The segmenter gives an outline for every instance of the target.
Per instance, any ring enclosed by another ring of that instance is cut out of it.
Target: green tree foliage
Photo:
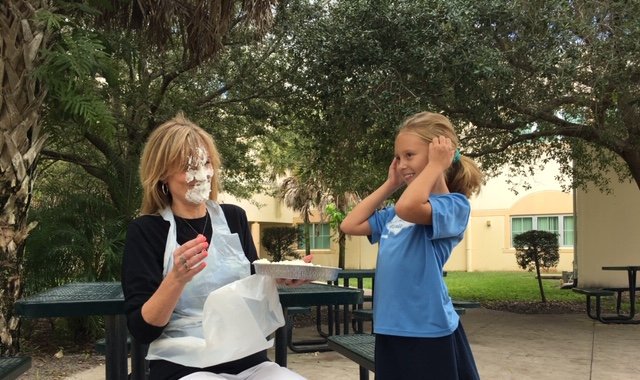
[[[264,133],[263,121],[271,106],[259,99],[268,85],[254,80],[250,86],[243,83],[244,77],[264,60],[264,50],[253,51],[247,47],[257,43],[256,34],[238,1],[220,17],[238,19],[218,31],[228,33],[224,46],[196,51],[198,46],[172,36],[161,46],[149,45],[148,29],[124,29],[118,24],[104,23],[104,13],[74,12],[70,21],[60,27],[53,46],[40,70],[42,77],[50,79],[52,91],[47,99],[51,112],[45,113],[48,127],[57,138],[43,151],[45,159],[62,160],[79,166],[103,183],[114,205],[124,217],[136,216],[139,200],[137,173],[139,156],[148,135],[157,125],[181,110],[215,137],[223,159],[223,183],[227,192],[246,197],[261,186],[261,166],[252,156],[257,137]],[[169,17],[178,31],[182,22],[192,24],[195,18],[187,21]],[[180,12],[180,18],[192,11],[203,17],[191,4]],[[99,118],[78,116],[93,115],[86,110],[104,110]],[[90,107],[92,98],[96,96],[101,107]]]
[[[39,223],[28,238],[25,251],[24,292],[28,295],[56,286],[75,281],[113,281],[120,278],[124,237],[127,221],[118,213],[101,183],[93,177],[87,175],[81,168],[62,162],[58,162],[45,170],[46,174],[39,178],[38,186],[29,218]],[[104,329],[101,317],[81,317],[67,319],[59,322],[59,328],[73,334],[76,341],[87,342],[97,336],[102,336]]]
[[[334,231],[339,230],[339,226],[346,216],[346,214],[340,210],[338,208],[335,203],[330,203],[326,206],[325,211],[328,217],[330,227]]]
[[[325,207],[325,212],[327,216],[332,233],[332,234],[337,235],[337,240],[339,247],[338,267],[345,269],[346,257],[346,237],[344,233],[340,230],[340,225],[346,216],[347,211],[339,208],[339,206],[335,203],[330,203]]]
[[[2,266],[0,311],[0,353],[15,353],[17,340],[13,339],[19,324],[12,311],[13,300],[21,295],[21,266],[25,240],[35,224],[26,225],[27,210],[31,204],[32,175],[56,177],[54,162],[72,164],[93,178],[79,181],[92,189],[83,196],[72,192],[59,196],[66,201],[46,203],[56,195],[43,190],[34,201],[34,216],[43,218],[42,231],[57,231],[45,248],[45,237],[36,235],[30,245],[27,273],[36,277],[44,264],[37,255],[54,254],[58,263],[68,258],[70,267],[61,267],[59,278],[48,274],[33,287],[74,279],[117,277],[126,223],[137,214],[140,196],[137,173],[139,156],[146,138],[155,127],[181,110],[215,136],[223,157],[225,190],[241,197],[260,187],[261,168],[254,158],[252,150],[271,106],[259,99],[269,86],[269,75],[248,85],[242,80],[269,56],[268,46],[263,50],[251,50],[270,23],[273,1],[229,1],[220,9],[220,2],[204,1],[159,2],[155,1],[45,1],[12,0],[0,2],[0,28],[3,42],[1,71],[4,85],[0,101],[0,117],[6,144],[2,144],[3,172],[7,186],[2,186],[3,209],[13,223],[4,225],[5,239],[0,246],[4,253],[8,247],[6,272]],[[73,188],[74,182],[64,183],[61,176],[59,186]],[[45,130],[51,137],[43,150]],[[36,172],[36,162],[41,162],[40,171]]]
[[[332,12],[333,6],[323,2],[292,2],[284,4],[278,13],[273,33],[282,37],[282,62],[279,67],[284,84],[283,93],[284,101],[279,102],[280,122],[278,128],[287,139],[280,147],[288,148],[288,161],[303,166],[297,170],[303,180],[313,177],[327,188],[331,194],[340,194],[346,191],[368,191],[376,178],[383,181],[383,175],[373,167],[379,160],[372,161],[373,157],[387,156],[391,160],[393,129],[388,128],[390,124],[375,125],[376,117],[383,117],[384,113],[371,114],[371,104],[367,98],[366,91],[376,81],[374,72],[366,81],[353,80],[356,73],[342,55],[367,53],[356,46],[364,41],[355,38],[358,33],[353,27],[340,26],[343,21],[338,13]]]
[[[95,31],[81,27],[76,20],[68,15],[84,11],[89,14],[95,14],[97,10],[63,2],[57,13],[46,10],[38,11],[37,18],[50,27],[51,35],[51,46],[41,52],[42,60],[34,71],[34,75],[47,89],[46,108],[43,113],[50,116],[49,121],[58,121],[73,120],[84,130],[113,128],[115,118],[104,99],[104,83],[116,81],[117,77],[117,68],[109,56],[106,45]]]
[[[320,182],[308,177],[305,179],[298,173],[284,179],[281,183],[275,195],[284,201],[285,205],[301,213],[304,224],[303,226],[306,255],[310,255],[310,218],[314,209],[321,211],[328,198]]]
[[[544,2],[444,0],[402,1],[378,1],[294,2],[278,15],[287,21],[280,31],[286,35],[288,67],[297,69],[289,78],[292,101],[285,107],[302,125],[307,159],[333,176],[327,180],[352,190],[368,189],[383,178],[391,158],[394,128],[407,115],[426,109],[444,113],[455,121],[461,140],[462,153],[479,159],[488,173],[508,168],[513,175],[526,175],[553,159],[560,164],[563,178],[573,187],[593,183],[603,189],[607,189],[607,177],[600,174],[600,170],[614,170],[622,181],[633,178],[640,186],[639,82],[640,76],[640,2],[548,1]],[[572,163],[579,160],[590,164],[575,168]]]
[[[537,230],[531,230],[514,236],[513,243],[516,253],[516,258],[517,262],[520,267],[529,271],[535,270],[537,279],[539,286],[542,302],[547,302],[542,284],[541,268],[548,269],[556,266],[559,261],[559,254],[558,235],[552,232]]]
[[[25,257],[25,290],[28,294],[76,280],[85,281],[111,281],[119,279],[121,270],[120,259],[122,255],[124,236],[127,221],[117,212],[104,189],[96,179],[87,175],[79,168],[60,161],[47,170],[48,175],[41,178],[35,197],[36,201],[29,218],[40,221],[29,237]]]
[[[285,260],[289,257],[296,258],[296,259],[300,257],[294,247],[298,239],[298,230],[294,227],[270,227],[272,228],[267,228],[262,232],[261,244],[271,256],[273,262],[277,262]]]
[[[140,202],[138,171],[140,153],[148,135],[157,125],[181,110],[213,135],[223,158],[223,183],[225,191],[246,198],[262,186],[262,166],[253,156],[258,136],[264,134],[264,121],[272,106],[259,98],[267,91],[268,81],[253,80],[250,86],[242,81],[269,56],[268,42],[263,49],[252,50],[247,47],[257,44],[257,24],[253,25],[238,1],[223,16],[235,20],[215,33],[225,32],[224,45],[204,49],[209,40],[195,44],[168,35],[161,46],[151,44],[147,29],[126,28],[117,20],[108,21],[104,18],[108,12],[118,13],[118,9],[94,9],[85,5],[63,8],[64,15],[44,12],[39,16],[53,28],[51,48],[43,52],[43,62],[35,73],[50,88],[43,113],[45,126],[52,136],[42,155],[41,180],[55,182],[60,188],[75,189],[79,183],[93,190],[80,197],[71,190],[66,202],[49,202],[50,198],[62,197],[52,186],[39,188],[33,218],[43,217],[41,230],[50,232],[59,227],[60,237],[65,226],[46,215],[63,215],[70,218],[69,233],[73,231],[73,223],[85,226],[74,239],[50,239],[47,252],[84,261],[87,256],[94,255],[95,260],[60,271],[60,278],[41,277],[50,282],[67,281],[71,278],[86,279],[118,278],[122,244],[127,222],[137,215]],[[121,5],[130,10],[133,18],[141,17],[133,2]],[[40,254],[40,239],[37,235],[29,248]],[[181,17],[194,10],[191,1],[176,17]],[[169,17],[176,29],[185,20]],[[67,176],[59,172],[61,165],[75,174]],[[101,242],[87,251],[87,242]],[[26,272],[37,276],[38,267]],[[30,260],[27,265],[38,265],[38,261]],[[188,20],[192,29],[195,17]],[[253,20],[261,25],[264,20]]]

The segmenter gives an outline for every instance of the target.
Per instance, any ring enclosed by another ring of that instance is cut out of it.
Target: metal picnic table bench
[[[359,370],[360,380],[367,380],[369,377],[368,371],[375,372],[375,360],[374,356],[375,338],[374,334],[351,334],[347,335],[337,335],[328,337],[328,346],[333,350],[343,355],[354,362],[359,365]]]
[[[601,320],[601,313],[602,309],[601,304],[601,297],[609,297],[614,296],[615,292],[613,290],[609,290],[600,288],[581,288],[576,287],[572,288],[573,293],[574,292],[585,295],[586,299],[586,311],[589,318],[596,320]],[[595,297],[595,315],[592,310],[592,306],[591,297]]]
[[[25,372],[30,369],[31,365],[31,357],[6,357],[2,356],[4,357],[0,357],[0,380],[12,380],[16,379]]]
[[[575,292],[585,295],[586,299],[586,311],[589,318],[605,323],[630,324],[640,324],[640,319],[634,318],[637,314],[636,305],[636,293],[638,289],[636,276],[638,271],[640,271],[640,266],[634,265],[627,266],[603,266],[602,270],[619,271],[627,271],[628,287],[613,287],[587,288],[575,287],[571,289]],[[614,296],[617,292],[616,303],[616,313],[612,314],[604,315],[601,302],[601,298]],[[629,310],[627,314],[621,312],[622,292],[629,292]],[[595,297],[595,314],[592,308],[591,297]]]

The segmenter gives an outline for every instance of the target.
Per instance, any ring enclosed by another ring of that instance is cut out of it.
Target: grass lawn
[[[455,299],[462,299],[482,301],[521,301],[530,302],[541,301],[539,286],[534,272],[453,272],[449,271],[445,279],[451,297]],[[543,279],[542,283],[547,301],[571,301],[584,302],[584,296],[567,289],[560,289],[560,279]]]
[[[533,272],[455,272],[449,271],[445,279],[451,297],[460,300],[473,300],[483,302],[506,302],[510,301],[527,302],[537,302],[541,301],[538,283]],[[584,302],[584,296],[567,289],[560,289],[560,279],[542,279],[546,297],[548,301],[576,302]],[[365,278],[364,287],[371,288],[371,281]],[[350,285],[355,286],[357,282],[353,279]]]

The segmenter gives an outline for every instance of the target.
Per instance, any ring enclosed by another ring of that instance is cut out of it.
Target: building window
[[[574,246],[574,216],[564,216],[563,219],[563,246]]]
[[[513,238],[517,235],[530,230],[539,230],[546,231],[558,234],[558,243],[560,247],[572,247],[574,244],[574,219],[572,215],[556,215],[554,216],[520,216],[511,218],[511,245],[513,248]]]
[[[528,231],[533,229],[532,224],[534,218],[528,217],[512,217],[512,229],[511,227],[512,235],[512,243],[513,241],[513,237],[524,232]]]
[[[330,249],[330,228],[328,223],[320,223],[318,224],[310,224],[309,229],[310,249],[314,250],[319,249],[323,249],[327,250]],[[299,235],[298,244],[298,250],[306,250],[305,239],[305,225],[299,225],[298,228]]]

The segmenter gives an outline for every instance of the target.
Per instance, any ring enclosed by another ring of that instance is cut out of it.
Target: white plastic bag
[[[202,326],[205,339],[194,337],[178,337],[156,340],[154,344],[154,353],[149,359],[160,358],[188,366],[202,368],[239,359],[273,346],[273,340],[267,340],[266,337],[285,324],[276,284],[273,278],[261,275],[253,275],[224,286],[210,293],[204,305]]]

